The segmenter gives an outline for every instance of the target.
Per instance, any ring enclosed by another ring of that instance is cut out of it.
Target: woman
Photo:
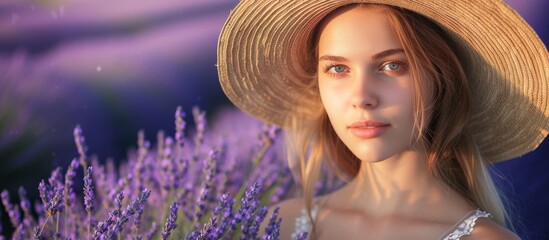
[[[487,164],[513,158],[535,149],[545,137],[549,128],[548,88],[549,56],[541,41],[523,20],[504,3],[493,1],[310,1],[241,1],[227,21],[219,40],[218,65],[220,80],[225,93],[239,108],[265,121],[285,127],[290,163],[297,163],[304,197],[279,203],[282,218],[281,239],[296,238],[305,233],[315,239],[466,239],[518,239],[516,235],[504,228],[510,219],[486,169]],[[314,186],[320,176],[323,162],[349,181],[345,186],[329,194],[315,197]]]

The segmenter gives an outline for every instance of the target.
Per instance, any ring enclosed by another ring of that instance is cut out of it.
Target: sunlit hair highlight
[[[386,7],[389,19],[405,51],[414,83],[414,125],[418,133],[417,144],[421,145],[427,156],[430,173],[478,207],[491,213],[499,224],[506,225],[507,213],[487,169],[487,162],[483,159],[472,138],[467,126],[471,112],[472,98],[466,74],[454,49],[458,49],[449,35],[437,25],[423,16],[407,10],[390,7]],[[311,212],[315,184],[321,175],[323,159],[333,171],[346,180],[352,180],[358,173],[361,162],[345,145],[336,134],[317,95],[319,106],[316,116],[304,116],[305,111],[298,103],[293,113],[288,115],[286,136],[288,156],[291,165],[296,166],[298,178],[302,185],[306,208]],[[319,91],[316,77],[318,37],[323,21],[321,21],[311,39],[309,46],[310,52],[314,57],[304,56],[301,66],[315,66],[304,70],[310,72],[310,76],[303,80],[309,83],[303,91]],[[323,19],[327,19],[340,12],[356,7],[366,8],[373,7],[380,7],[380,5],[354,4],[337,9]]]

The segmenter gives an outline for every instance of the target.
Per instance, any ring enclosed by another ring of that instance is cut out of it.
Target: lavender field
[[[67,169],[55,168],[47,180],[42,180],[38,186],[41,201],[33,203],[26,197],[26,190],[21,187],[18,192],[19,202],[12,203],[9,192],[2,191],[1,198],[11,224],[16,229],[11,239],[211,239],[279,239],[278,229],[281,220],[277,215],[277,210],[267,216],[267,206],[279,202],[295,192],[295,186],[289,169],[284,163],[279,141],[280,128],[265,125],[237,111],[225,111],[208,130],[204,111],[193,107],[192,114],[196,128],[190,131],[186,129],[185,115],[180,108],[176,109],[173,134],[157,133],[155,145],[146,139],[143,132],[139,132],[137,139],[137,149],[129,152],[128,160],[116,168],[111,160],[102,166],[96,158],[88,156],[83,130],[78,125],[74,130],[74,143],[79,155],[73,159]],[[75,188],[76,171],[83,171],[83,190]],[[259,235],[259,225],[267,217],[269,219],[263,235]],[[235,130],[244,134],[233,134]],[[38,216],[34,217],[32,207]],[[318,187],[331,187],[325,184]],[[193,132],[187,137],[186,132]]]
[[[235,109],[224,96],[217,81],[216,58],[216,42],[223,23],[238,0],[177,1],[173,0],[47,0],[1,0],[0,5],[0,193],[0,239],[31,239],[35,237],[45,239],[84,239],[91,237],[98,239],[148,239],[215,238],[277,239],[276,225],[280,219],[265,213],[265,207],[279,201],[299,195],[281,145],[283,132],[273,126],[267,126]],[[516,217],[517,232],[524,239],[549,239],[549,177],[545,173],[549,166],[549,141],[545,140],[538,150],[519,158],[495,165],[492,170],[497,183],[509,197]],[[549,2],[542,0],[508,0],[509,4],[528,21],[545,42],[549,43],[548,16]],[[257,235],[259,220],[273,218],[267,235]],[[329,191],[339,184],[327,181],[318,185],[320,191]]]

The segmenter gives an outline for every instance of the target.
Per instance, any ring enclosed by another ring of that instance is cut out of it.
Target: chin
[[[355,156],[362,162],[370,163],[374,163],[383,161],[391,157],[389,156],[391,155],[385,156],[383,155],[378,153],[366,152],[356,152],[352,151]]]
[[[357,158],[363,162],[371,163],[375,163],[384,161],[391,158],[399,155],[406,154],[409,152],[416,152],[408,146],[389,146],[385,145],[381,145],[373,146],[371,145],[367,147],[366,146],[358,147],[360,148],[351,149],[351,151]]]
[[[367,157],[361,158],[358,159],[362,161],[360,162],[369,163],[376,163],[381,162],[389,158],[373,158],[369,156],[365,156]]]

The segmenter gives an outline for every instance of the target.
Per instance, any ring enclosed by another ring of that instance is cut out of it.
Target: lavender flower
[[[177,214],[178,206],[177,202],[175,202],[171,204],[170,209],[170,213],[167,219],[166,218],[166,223],[161,234],[163,239],[166,240],[170,235],[172,230],[176,228]]]
[[[205,113],[197,108],[193,108],[193,115],[197,128],[193,136],[184,136],[185,125],[183,113],[179,107],[175,115],[175,135],[170,137],[159,132],[156,147],[152,150],[142,131],[138,133],[137,150],[129,151],[128,160],[116,166],[111,159],[102,164],[95,158],[86,159],[87,150],[81,128],[77,126],[74,132],[79,158],[73,159],[65,172],[56,167],[47,181],[42,180],[38,185],[40,201],[33,204],[39,218],[33,217],[24,188],[19,190],[20,204],[11,205],[7,192],[2,195],[4,205],[11,218],[17,218],[15,239],[142,239],[165,239],[175,236],[187,239],[258,239],[259,226],[267,214],[267,207],[260,204],[269,199],[283,200],[295,184],[290,178],[289,169],[277,158],[280,148],[276,148],[278,128],[272,127],[261,128],[260,124],[233,114],[220,120],[231,124],[216,128],[221,123],[216,122],[212,129],[219,129],[206,135],[206,122]],[[263,239],[278,239],[280,219],[276,210],[271,217]],[[79,165],[84,167],[84,183],[82,188],[76,188],[74,179]],[[238,134],[222,131],[235,130],[234,126],[243,128]],[[172,202],[169,209],[164,207],[167,202]],[[22,219],[18,207],[25,213]],[[163,227],[155,223],[166,221]],[[84,198],[74,198],[78,194],[82,194]],[[257,135],[262,140],[258,146]],[[264,190],[271,194],[259,194]],[[5,240],[2,236],[0,227],[0,240]]]
[[[124,189],[127,187],[128,187],[129,183],[133,181],[133,176],[130,172],[126,177],[119,179],[116,185],[116,187],[112,188],[109,194],[108,193],[108,198],[111,199],[113,198]]]
[[[144,131],[139,131],[138,134],[138,143],[137,158],[134,167],[134,173],[136,181],[134,183],[134,188],[135,188],[140,191],[144,188],[143,183],[144,185],[144,179],[143,175],[145,172],[145,159],[147,156],[150,146],[150,142],[145,140],[145,136]]]
[[[268,210],[269,209],[265,206],[258,208],[257,212],[256,213],[255,218],[251,221],[249,229],[248,237],[251,239],[257,239],[257,235],[259,231],[259,226],[262,221],[263,223],[263,221],[267,214]]]
[[[175,139],[178,146],[178,147],[182,147],[184,142],[184,132],[186,124],[184,120],[185,116],[185,114],[182,110],[182,106],[178,106],[176,110],[175,117],[175,127],[176,125]]]
[[[65,187],[64,185],[65,194],[64,203],[67,208],[70,208],[74,202],[76,198],[76,196],[74,192],[74,182],[73,180],[76,175],[76,170],[79,166],[78,160],[74,159],[73,159],[70,164],[65,175]]]
[[[141,205],[138,210],[137,210],[135,219],[134,220],[134,234],[133,232],[134,238],[141,238],[139,234],[138,234],[141,228],[141,223],[143,214],[145,207]]]
[[[217,239],[212,236],[215,231],[216,227],[215,226],[217,223],[217,218],[215,217],[211,218],[210,219],[203,227],[198,235],[198,239]]]
[[[35,226],[33,229],[33,239],[36,240],[42,239],[42,232],[40,227],[39,226]]]
[[[62,168],[58,167],[57,168],[53,170],[48,181],[50,185],[54,189],[59,186],[62,186],[62,176],[61,169]]]
[[[308,236],[308,232],[303,232],[298,235],[296,240],[306,240]]]
[[[23,230],[24,226],[23,223],[20,223],[16,228],[12,236],[12,240],[24,240],[25,238],[25,232]]]
[[[192,112],[194,120],[196,125],[196,129],[197,131],[195,137],[195,142],[196,146],[199,146],[203,144],[204,136],[206,125],[206,121],[205,112],[200,110],[201,109],[196,106],[192,108]]]
[[[46,184],[44,180],[42,180],[39,184],[38,188],[39,190],[39,195],[42,201],[44,206],[48,203],[48,192]]]
[[[105,166],[100,164],[97,159],[92,159],[91,164],[93,168],[92,175],[92,179],[94,180],[94,184],[96,192],[95,191],[96,197],[97,199],[101,199],[101,205],[106,206],[108,206],[110,202],[109,193],[112,188],[109,183],[107,179],[106,167]]]
[[[264,240],[278,239],[279,238],[279,234],[280,224],[282,219],[278,217],[279,211],[279,207],[276,207],[273,211],[269,220],[269,222],[265,229],[265,233],[262,238]]]
[[[46,212],[47,210],[48,215],[53,216],[58,213],[62,211],[63,209],[62,201],[63,197],[63,188],[62,186],[58,186],[56,187],[55,188],[55,192],[53,197],[49,202],[46,207]]]
[[[7,212],[13,227],[17,228],[20,224],[21,222],[19,209],[15,204],[15,206],[11,204],[9,192],[7,190],[3,190],[1,193],[1,197],[2,203],[4,206]]]
[[[248,221],[257,207],[257,201],[255,198],[255,196],[259,190],[262,186],[261,182],[255,182],[250,189],[245,192],[245,196],[241,199],[242,203],[242,204],[235,218],[235,223],[239,223],[246,220],[246,224],[241,227],[241,228],[246,235],[247,228],[249,227],[248,224],[252,221]]]
[[[84,178],[84,198],[85,210],[90,214],[92,214],[94,210],[94,203],[93,205],[94,198],[94,194],[93,181],[91,176],[93,168],[92,166],[89,166],[87,172],[86,176]]]
[[[212,187],[212,180],[215,172],[216,164],[216,156],[217,152],[212,150],[209,154],[206,167],[204,171],[205,175],[205,178],[203,182],[200,194],[198,201],[198,207],[195,213],[195,221],[198,223],[204,214],[206,207],[206,203],[207,197]]]
[[[115,202],[115,210],[113,214],[118,218],[122,210],[122,202],[124,198],[124,196],[123,192],[119,192],[116,196],[114,200]]]
[[[151,191],[147,189],[145,189],[141,194],[138,199],[135,200],[129,205],[126,208],[120,215],[117,219],[113,226],[112,225],[105,236],[108,239],[112,238],[116,234],[121,231],[123,225],[138,211],[139,207],[145,203],[147,199],[150,195]]]
[[[176,171],[175,163],[174,163],[172,155],[173,154],[172,150],[173,146],[174,143],[172,138],[168,137],[165,141],[166,146],[164,149],[164,153],[163,158],[160,163],[162,170],[163,175],[162,176],[164,190],[167,192],[169,191],[176,185],[174,180],[175,176],[174,171]]]
[[[219,207],[215,209],[214,210],[214,214],[219,217],[218,218],[222,219],[220,226],[216,229],[218,231],[216,231],[214,239],[217,238],[221,237],[222,235],[228,228],[233,216],[233,212],[232,211],[235,200],[231,198],[230,198],[228,194],[223,194],[220,199]]]
[[[92,236],[93,239],[100,239],[114,223],[116,218],[114,211],[117,211],[115,210],[114,210],[110,212],[106,220],[98,223],[96,228]]]
[[[87,147],[85,144],[85,139],[82,133],[82,130],[79,124],[73,129],[74,140],[80,157],[80,162],[81,164],[84,168],[85,171],[88,165],[86,155]]]
[[[48,186],[43,179],[38,186],[39,191],[39,195],[42,201],[42,209],[46,212],[49,217],[53,216],[58,213],[63,211],[63,193],[64,187],[61,182],[61,178],[60,168],[56,168],[52,173],[48,181],[51,184]],[[42,212],[37,209],[37,212]],[[44,225],[47,223],[45,221]]]
[[[20,202],[20,206],[23,211],[25,217],[24,218],[30,221],[31,219],[32,221],[31,204],[29,200],[26,195],[27,194],[26,190],[22,187],[19,187],[18,191]]]

